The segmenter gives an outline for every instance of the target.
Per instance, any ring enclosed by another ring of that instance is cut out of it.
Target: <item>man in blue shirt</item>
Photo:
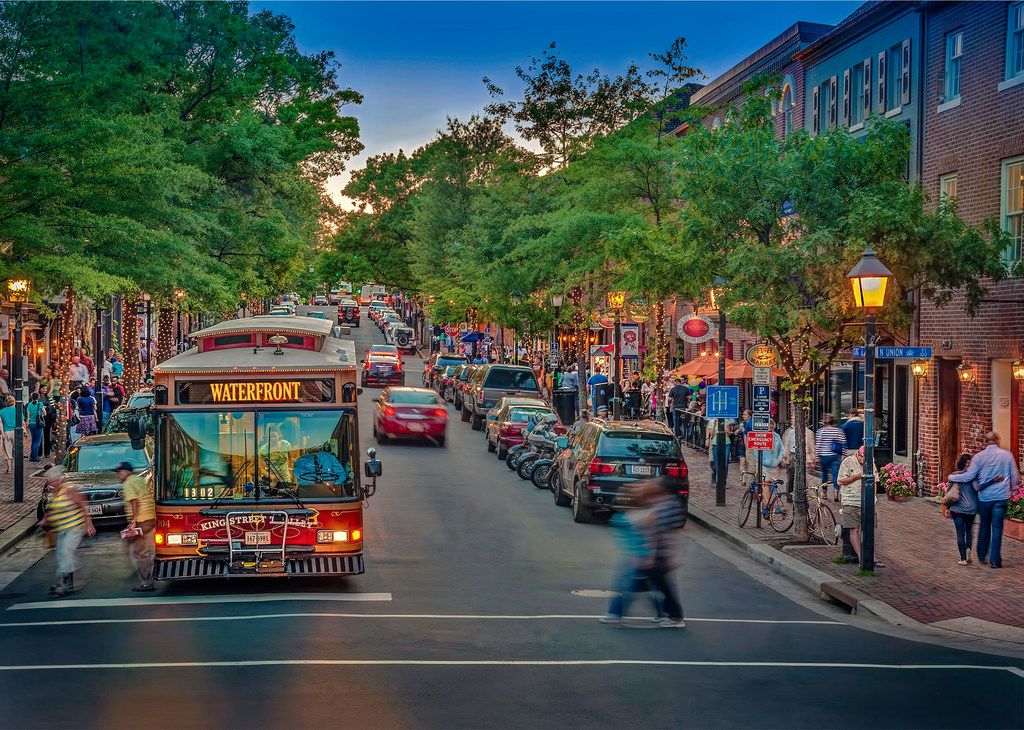
[[[596,407],[596,385],[601,384],[608,383],[608,378],[604,375],[600,369],[596,369],[587,381],[587,385],[590,386],[590,392],[591,404]]]
[[[863,445],[863,441],[865,425],[863,417],[863,412],[859,409],[853,409],[848,418],[841,428],[846,437],[846,452],[855,451]]]
[[[977,541],[977,552],[980,562],[985,563],[987,559],[991,568],[1002,568],[1001,545],[1004,519],[1009,496],[1021,483],[1020,475],[1012,453],[999,446],[1000,438],[996,432],[988,432],[986,436],[987,447],[972,458],[970,465],[965,471],[949,475],[946,480],[963,484],[989,485],[979,488],[978,497],[979,531]]]

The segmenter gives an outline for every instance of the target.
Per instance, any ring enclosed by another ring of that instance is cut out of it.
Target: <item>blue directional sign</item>
[[[906,347],[886,346],[886,347],[876,347],[876,357],[879,359],[930,359],[933,355],[933,351],[931,347]],[[852,356],[856,359],[863,359],[865,356],[865,347],[852,347]]]
[[[707,418],[717,418],[734,419],[739,417],[739,386],[707,386],[706,413]]]

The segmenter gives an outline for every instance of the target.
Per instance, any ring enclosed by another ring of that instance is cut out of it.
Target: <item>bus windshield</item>
[[[281,411],[183,412],[168,414],[164,422],[163,477],[158,497],[163,500],[209,501],[240,500],[275,503],[313,500],[351,500],[359,498],[353,473],[354,412],[349,411]]]

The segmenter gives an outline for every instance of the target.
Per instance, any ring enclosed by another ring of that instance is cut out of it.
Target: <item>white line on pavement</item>
[[[246,621],[258,619],[318,618],[398,619],[459,620],[583,620],[594,621],[600,615],[565,615],[561,614],[527,615],[418,614],[378,614],[358,613],[302,612],[228,616],[195,616],[173,617],[92,619],[0,623],[0,628],[102,624],[194,622],[199,621]],[[687,617],[686,622],[753,624],[788,624],[811,625],[846,626],[839,622],[823,620],[792,620],[697,618]]]
[[[350,602],[386,602],[392,600],[392,593],[294,593],[292,594],[264,594],[208,596],[166,596],[146,598],[75,599],[13,604],[6,610],[21,610],[143,606],[196,604],[245,603],[301,601]]]
[[[367,659],[277,659],[271,660],[202,661],[190,662],[151,662],[72,664],[0,665],[0,671],[30,671],[99,670],[241,667],[303,666],[614,666],[722,667],[737,668],[782,669],[853,669],[886,670],[1005,671],[1024,679],[1024,670],[1014,666],[949,664],[890,664],[868,663],[790,662],[705,661],[697,660],[641,660],[619,659],[569,660],[493,660]]]

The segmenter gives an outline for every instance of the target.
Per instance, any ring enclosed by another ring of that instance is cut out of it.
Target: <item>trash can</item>
[[[576,402],[578,395],[576,391],[572,389],[555,389],[552,394],[552,405],[561,423],[566,426],[570,426],[575,422],[576,416]]]
[[[626,418],[633,419],[638,419],[640,415],[641,403],[641,390],[634,388],[624,393],[623,411]]]

